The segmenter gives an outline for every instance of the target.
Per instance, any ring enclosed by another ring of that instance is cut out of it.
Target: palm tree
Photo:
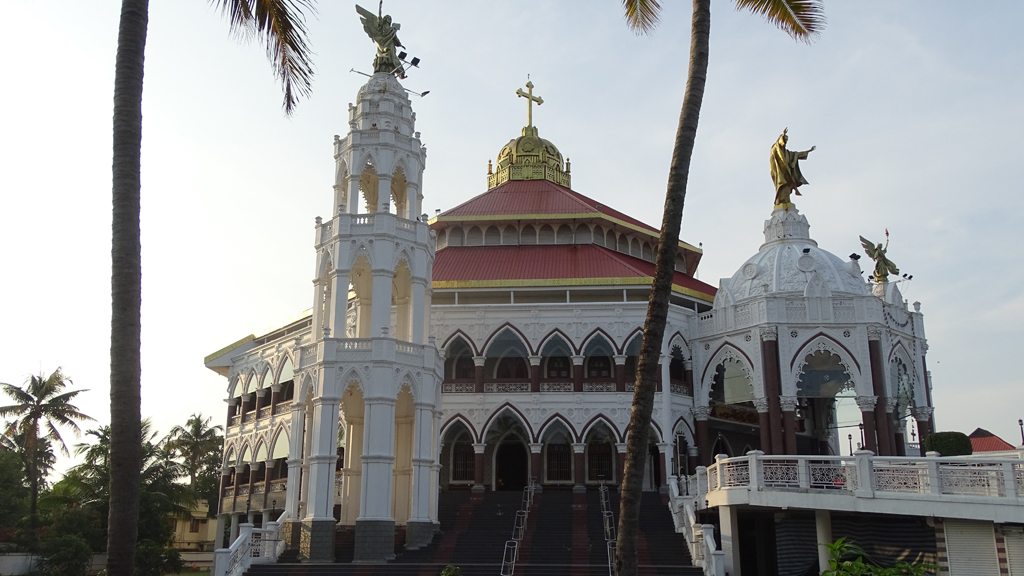
[[[651,290],[638,364],[633,406],[629,428],[632,432],[649,430],[656,389],[656,376],[669,306],[673,272],[689,170],[708,69],[711,0],[693,0],[690,55],[686,87],[671,161],[660,237],[656,255],[656,268]],[[615,571],[620,576],[634,576],[637,571],[636,542],[643,469],[647,451],[647,433],[629,433],[616,548]],[[761,15],[797,40],[810,42],[824,26],[823,0],[733,0],[737,7]],[[622,0],[627,23],[636,33],[649,33],[657,25],[660,11],[659,0]]]
[[[198,476],[212,452],[219,457],[223,444],[223,438],[219,433],[222,429],[220,425],[210,427],[211,417],[203,418],[201,414],[193,414],[187,421],[185,427],[175,426],[169,434],[165,445],[168,450],[175,453],[183,459],[185,468],[190,478],[190,488],[195,491]]]
[[[111,489],[113,496],[109,516],[107,572],[109,576],[131,576],[133,569],[139,508],[139,482],[141,434],[141,314],[140,165],[142,134],[142,97],[149,0],[122,0],[115,67],[112,181],[112,294],[110,376],[111,420]],[[210,0],[228,19],[231,30],[237,34],[254,36],[264,44],[276,75],[283,85],[285,113],[290,115],[299,97],[309,94],[313,72],[302,14],[307,10],[312,11],[312,0]]]
[[[34,539],[38,520],[37,506],[41,480],[40,469],[48,471],[52,462],[52,446],[56,445],[64,455],[70,455],[57,427],[70,428],[76,436],[81,435],[77,422],[93,420],[70,402],[84,390],[64,391],[71,381],[58,367],[51,375],[30,376],[23,388],[0,382],[0,391],[13,400],[15,404],[0,407],[0,417],[16,417],[9,435],[15,445],[20,446],[30,486],[30,537]]]

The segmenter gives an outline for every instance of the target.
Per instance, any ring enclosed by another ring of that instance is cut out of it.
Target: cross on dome
[[[535,85],[529,79],[526,84],[527,92],[525,92],[521,89],[517,89],[516,93],[519,97],[523,97],[527,99],[528,107],[528,127],[532,127],[532,105],[535,101],[539,107],[539,105],[543,104],[543,99],[539,96],[534,96],[532,91]]]

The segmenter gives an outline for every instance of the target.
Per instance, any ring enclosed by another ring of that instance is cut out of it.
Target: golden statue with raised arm
[[[792,193],[800,194],[797,187],[808,184],[800,171],[799,160],[807,159],[809,152],[816,150],[816,146],[812,146],[808,151],[790,151],[785,148],[788,141],[788,128],[786,128],[772,147],[770,161],[771,175],[775,188],[775,209],[788,208],[793,205],[790,198]]]
[[[885,232],[886,238],[886,242],[884,248],[881,243],[874,243],[861,236],[859,238],[866,253],[871,259],[875,261],[875,268],[873,274],[874,280],[879,283],[883,283],[888,282],[888,274],[899,275],[899,270],[892,261],[888,259],[886,255],[889,239],[889,234],[887,228]]]
[[[377,46],[377,52],[373,64],[374,73],[384,72],[395,75],[399,78],[405,78],[404,68],[396,53],[395,47],[403,47],[396,34],[400,28],[400,24],[393,23],[390,15],[381,15],[382,7],[382,1],[378,16],[356,4],[356,10],[360,17],[364,30]]]

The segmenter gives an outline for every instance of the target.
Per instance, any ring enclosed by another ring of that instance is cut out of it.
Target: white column
[[[322,296],[323,288],[318,280],[313,280],[313,286],[312,323],[312,339],[316,342],[323,334],[322,328],[324,324],[324,320],[322,309]]]
[[[434,463],[433,453],[433,405],[425,403],[416,403],[414,425],[412,463],[413,472],[412,481],[412,503],[409,520],[413,522],[431,522],[431,467]]]
[[[349,176],[346,184],[348,188],[348,192],[346,200],[346,204],[347,212],[351,214],[358,214],[360,201],[359,186],[359,182],[360,174],[354,174]]]
[[[346,452],[344,494],[341,524],[353,525],[360,512],[361,477],[362,471],[363,423],[363,419],[361,415],[349,417],[347,421],[348,429],[346,437],[347,441]]]
[[[829,557],[828,549],[826,545],[832,543],[832,527],[830,514],[830,510],[816,510],[815,515],[819,569],[821,573],[829,569]]]
[[[395,397],[365,397],[362,467],[361,500],[359,520],[391,520],[393,485],[395,410]]]
[[[434,462],[431,466],[431,486],[430,490],[431,496],[430,515],[432,522],[438,522],[438,504],[440,487],[439,483],[441,442],[440,436],[442,412],[440,409],[433,412],[434,424],[434,431],[436,431],[436,436],[431,439],[432,458]]]
[[[740,576],[740,561],[739,538],[737,515],[737,510],[735,506],[720,506],[719,510],[721,538],[722,539],[721,546],[723,552],[724,568],[725,572],[733,576]]]
[[[301,487],[299,497],[298,517],[303,518],[307,515],[310,486],[310,470],[313,439],[313,413],[308,411],[304,415],[304,432],[302,448],[301,477]]]
[[[427,317],[424,311],[428,305],[426,301],[426,294],[427,288],[425,279],[413,278],[411,285],[411,342],[417,344],[422,344],[426,342],[427,334]]]
[[[371,272],[373,277],[372,290],[372,300],[373,304],[370,311],[371,321],[369,337],[375,338],[380,337],[384,334],[383,330],[390,327],[393,271],[386,269],[376,269]]]
[[[237,539],[239,534],[240,514],[234,513],[231,516],[231,523],[229,535],[229,541],[226,547],[228,547]]]
[[[338,417],[341,398],[322,396],[314,399],[312,441],[310,456],[309,487],[307,502],[306,520],[333,520],[333,510],[335,471],[337,456]]]
[[[343,271],[338,270],[337,265],[331,276],[327,281],[331,284],[331,300],[329,308],[330,320],[329,324],[331,328],[331,336],[335,338],[346,338],[346,333],[347,317],[348,281],[349,275],[347,270]]]
[[[391,176],[382,176],[378,175],[378,185],[377,212],[388,212],[391,211],[384,207],[392,203],[391,193],[392,181]]]
[[[289,456],[287,460],[288,471],[284,507],[290,513],[292,520],[298,520],[298,514],[300,494],[300,484],[303,459],[303,442],[304,438],[303,427],[305,421],[304,416],[303,403],[297,397],[293,402],[293,408],[291,414],[291,421],[289,441]]]

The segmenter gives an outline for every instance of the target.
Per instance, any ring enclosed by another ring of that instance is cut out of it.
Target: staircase
[[[253,566],[246,574],[250,576],[320,576],[337,575],[370,576],[437,576],[447,564],[458,565],[464,576],[499,576],[505,542],[511,538],[516,512],[521,507],[522,493],[517,491],[474,494],[459,491],[440,493],[439,512],[441,531],[429,545],[417,550],[405,550],[396,544],[396,560],[386,564],[351,564],[354,533],[352,527],[340,527],[336,539],[336,562],[332,564],[297,564],[294,555],[284,556],[278,564]],[[535,495],[515,568],[515,576],[607,576],[609,572],[599,493],[574,494],[569,491],[548,490]],[[701,576],[702,570],[692,566],[682,536],[674,532],[671,516],[658,493],[644,493],[641,505],[640,532],[638,540],[639,576]],[[618,517],[618,497],[613,492],[610,506]]]

